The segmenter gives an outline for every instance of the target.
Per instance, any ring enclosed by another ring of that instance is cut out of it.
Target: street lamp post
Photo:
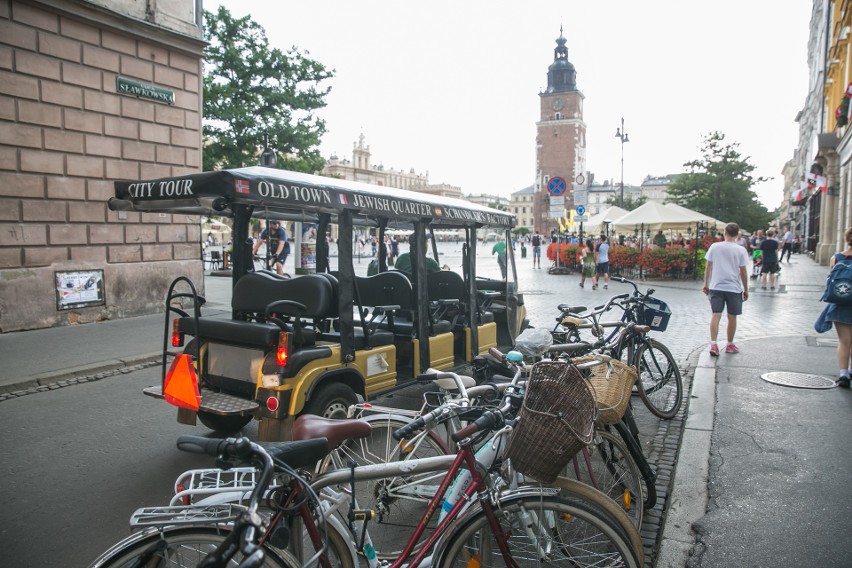
[[[624,119],[622,116],[621,121],[621,127],[617,129],[615,136],[621,140],[621,172],[620,195],[620,207],[624,208],[624,143],[629,142],[628,134],[626,132],[624,128]]]

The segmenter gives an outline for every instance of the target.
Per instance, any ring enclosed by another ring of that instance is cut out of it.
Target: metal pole
[[[622,116],[621,121],[621,127],[617,129],[616,136],[620,139],[621,145],[621,171],[620,194],[620,207],[624,208],[624,143],[629,142],[629,138],[624,129],[624,119]]]

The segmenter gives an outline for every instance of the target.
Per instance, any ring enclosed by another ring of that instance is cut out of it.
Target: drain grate
[[[836,387],[835,380],[828,377],[818,375],[787,372],[771,372],[761,375],[762,380],[778,385],[796,388],[815,389],[827,389]]]

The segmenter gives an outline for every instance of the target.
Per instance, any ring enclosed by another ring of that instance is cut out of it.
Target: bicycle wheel
[[[645,455],[640,442],[628,424],[627,420],[633,420],[629,416],[630,410],[627,411],[623,420],[611,426],[616,430],[629,454],[641,473],[642,480],[644,481],[644,500],[643,505],[646,510],[653,508],[656,505],[657,495],[655,483],[656,481],[656,473],[647,459]]]
[[[444,472],[432,472],[416,475],[400,476],[357,482],[355,488],[355,497],[358,508],[373,510],[377,517],[367,525],[378,559],[396,558],[401,552],[401,548],[420,521],[430,500],[434,495],[443,476]],[[398,442],[392,437],[392,433],[408,423],[404,417],[384,415],[375,415],[362,418],[372,425],[371,435],[363,439],[350,440],[338,447],[321,465],[321,470],[348,468],[351,461],[359,466],[446,455],[446,451],[434,432],[426,431],[405,442]],[[427,539],[437,524],[437,513],[431,519],[420,541]]]
[[[652,413],[662,419],[671,419],[676,415],[682,403],[683,383],[679,368],[670,351],[665,345],[653,339],[648,339],[639,346],[634,361],[638,371],[638,388],[639,394],[645,404]]]
[[[573,460],[573,466],[569,466],[578,480],[591,485],[612,499],[627,515],[638,530],[641,526],[644,509],[644,492],[642,488],[642,477],[638,467],[622,441],[612,433],[602,430],[597,430],[588,454],[589,462],[586,461],[584,453],[577,454]],[[570,475],[570,472],[562,475]]]
[[[502,532],[508,536],[507,545],[513,564],[519,567],[549,565],[575,568],[604,566],[639,568],[639,561],[621,527],[592,502],[576,498],[540,494],[532,496],[511,496],[501,499],[499,507],[494,512]],[[440,551],[437,566],[504,566],[505,563],[485,511],[481,510],[450,533]]]
[[[358,568],[357,558],[353,557],[354,552],[350,551],[349,545],[351,540],[348,532],[343,533],[333,524],[329,522],[326,526],[326,547],[325,554],[332,568]],[[291,542],[287,548],[302,565],[307,565],[309,559],[315,555],[317,549],[307,532],[303,520],[297,516],[293,516],[289,525],[289,531]],[[316,562],[312,562],[311,566],[322,566]],[[301,538],[296,537],[301,534]]]
[[[194,568],[221,544],[229,533],[227,528],[218,528],[211,526],[188,526],[190,527],[153,529],[134,534],[118,543],[96,560],[89,568],[122,568],[132,566],[184,567]],[[301,563],[288,552],[264,547],[265,560],[262,566],[272,568],[301,568]],[[238,553],[227,565],[237,567],[244,557]]]

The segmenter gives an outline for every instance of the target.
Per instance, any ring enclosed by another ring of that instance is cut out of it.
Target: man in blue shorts
[[[532,250],[533,268],[541,268],[541,236],[536,229],[531,239]]]
[[[725,228],[725,241],[712,244],[705,255],[706,263],[703,291],[709,298],[712,312],[710,326],[710,355],[716,357],[720,356],[717,339],[723,308],[727,307],[727,345],[724,352],[732,354],[740,352],[734,343],[737,322],[737,316],[741,315],[743,302],[748,300],[748,276],[746,268],[748,264],[748,256],[746,250],[736,242],[740,227],[735,223],[729,223]]]
[[[606,235],[600,235],[600,241],[595,250],[595,259],[596,271],[592,281],[592,289],[596,290],[598,286],[598,280],[602,275],[604,278],[604,289],[608,289],[609,276],[608,263],[608,252],[609,246]]]

